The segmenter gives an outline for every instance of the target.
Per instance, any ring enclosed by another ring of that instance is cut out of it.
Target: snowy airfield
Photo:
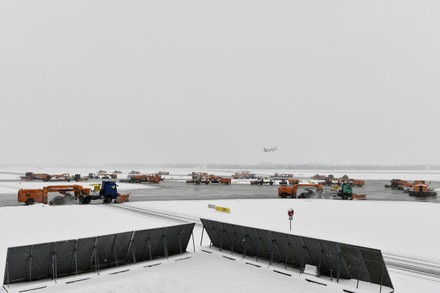
[[[440,216],[440,204],[417,202],[334,201],[310,199],[302,200],[260,199],[254,200],[163,201],[159,202],[133,202],[122,204],[124,206],[157,210],[171,214],[205,218],[249,226],[380,249],[386,255],[396,255],[417,260],[421,263],[440,264],[439,234]],[[89,280],[68,285],[59,280],[56,284],[51,281],[42,282],[48,287],[34,292],[239,292],[340,292],[347,288],[328,280],[328,286],[322,287],[304,281],[304,275],[294,274],[290,278],[276,273],[266,265],[259,268],[247,265],[239,258],[234,262],[224,259],[221,255],[204,253],[200,246],[201,228],[194,228],[196,251],[194,255],[191,240],[188,249],[189,259],[178,261],[179,256],[166,260],[155,260],[162,265],[144,268],[148,263],[128,267],[130,272],[113,275],[102,271],[100,275],[93,274]],[[98,204],[86,206],[51,206],[38,204],[33,206],[0,207],[0,230],[2,234],[0,242],[0,276],[4,275],[4,266],[7,247],[100,235],[176,224],[169,221],[161,220]],[[388,268],[396,292],[440,292],[440,279]],[[2,182],[0,189],[8,193],[17,188],[37,188],[48,184],[39,182]],[[405,173],[408,178],[422,178],[438,181],[440,174],[417,174]],[[231,213],[221,213],[209,208],[208,204],[231,208]],[[354,292],[379,292],[378,288],[373,289],[362,283],[358,290],[352,288]],[[128,190],[132,188],[152,188],[148,185],[138,186],[119,183],[119,190]],[[295,212],[291,233],[287,213],[288,208],[293,208]],[[352,177],[371,179],[379,174],[360,174]],[[15,292],[25,288],[12,286],[1,290]],[[15,179],[16,175],[0,174],[0,179]],[[203,249],[210,244],[205,234]],[[192,170],[181,170],[182,177]],[[382,174],[386,179],[393,174]],[[212,171],[216,174],[223,175],[218,171]],[[319,172],[308,172],[313,175]]]

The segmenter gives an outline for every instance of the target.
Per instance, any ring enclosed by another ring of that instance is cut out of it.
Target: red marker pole
[[[294,211],[292,208],[288,210],[288,213],[290,225],[290,231],[292,231],[292,225],[291,225],[294,213]]]

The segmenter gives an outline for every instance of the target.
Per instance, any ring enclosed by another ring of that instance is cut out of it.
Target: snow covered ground
[[[435,261],[440,263],[440,234],[434,232],[440,230],[440,205],[429,203],[403,202],[349,201],[326,201],[315,199],[296,200],[292,199],[260,199],[256,200],[226,200],[192,201],[140,202],[126,204],[130,205],[165,210],[178,214],[184,214],[242,225],[289,233],[289,225],[287,210],[293,207],[295,214],[292,223],[292,234],[330,240],[380,249],[384,252]],[[220,213],[208,207],[208,204],[230,208],[230,213]]]
[[[279,199],[241,200],[130,202],[122,205],[168,211],[172,213],[205,218],[290,233],[287,210],[292,207],[295,211],[291,233],[380,249],[383,253],[402,256],[429,262],[440,263],[439,235],[440,215],[440,205],[426,202],[368,201],[336,201]],[[129,272],[109,276],[111,271],[92,276],[90,280],[67,285],[61,281],[37,292],[218,292],[338,292],[342,291],[340,287],[323,287],[311,284],[296,276],[288,277],[275,273],[267,266],[257,269],[242,262],[226,260],[218,255],[204,253],[197,247],[197,254],[189,253],[190,259],[178,262],[173,258],[162,260],[160,266],[144,268],[144,264],[129,267]],[[0,278],[3,274],[7,248],[13,246],[93,236],[166,226],[176,224],[163,220],[154,219],[98,204],[86,206],[51,206],[38,204],[33,206],[0,207]],[[260,170],[257,174],[271,175],[275,172],[283,172],[306,177],[319,173],[340,176],[347,174],[352,178],[367,179],[421,179],[440,181],[440,173],[405,172],[397,174],[393,172],[340,172],[272,170]],[[417,292],[440,292],[440,280],[389,268],[390,273],[396,292],[410,293]],[[0,185],[0,193],[14,193],[21,188],[40,188],[48,182],[2,181]],[[156,188],[149,185],[120,183],[119,192],[135,189]],[[231,213],[220,213],[208,208],[208,204],[231,208]],[[183,177],[195,170],[174,169],[169,172]],[[0,180],[17,179],[19,175],[0,173]],[[62,173],[66,170],[46,170],[24,169],[35,172]],[[207,170],[218,175],[232,175],[231,171]],[[201,229],[195,229],[196,246],[200,241]],[[140,170],[144,173],[158,172],[151,170]],[[52,182],[49,184],[65,184],[65,182]],[[72,174],[80,170],[67,170]]]
[[[440,240],[437,232],[440,221],[440,205],[431,203],[369,202],[344,201],[294,200],[270,199],[266,200],[179,201],[126,203],[122,205],[169,211],[173,213],[200,217],[289,233],[289,223],[287,217],[287,208],[295,208],[292,233],[381,249],[383,252],[440,262],[438,244]],[[238,261],[232,262],[219,256],[204,254],[197,246],[197,254],[190,254],[191,258],[185,261],[161,260],[162,265],[147,269],[141,266],[137,269],[133,268],[127,273],[112,275],[104,272],[87,281],[67,286],[61,281],[46,288],[49,292],[162,292],[206,292],[206,288],[212,288],[208,292],[246,292],[250,290],[254,292],[342,292],[340,287],[321,287],[304,281],[303,277],[296,280],[295,274],[292,278],[277,274],[265,266],[258,270],[254,267]],[[38,204],[33,206],[7,207],[0,208],[0,230],[2,234],[0,242],[0,264],[5,263],[7,247],[35,243],[92,236],[165,226],[173,224],[167,221],[141,216],[102,205],[76,206],[51,206]],[[390,269],[391,277],[397,292],[440,292],[440,280],[419,277]],[[230,213],[221,213],[207,207],[209,203],[230,208]],[[199,228],[195,233],[198,246],[201,232]],[[0,276],[4,274],[4,266],[0,265]],[[204,243],[208,244],[206,234]]]

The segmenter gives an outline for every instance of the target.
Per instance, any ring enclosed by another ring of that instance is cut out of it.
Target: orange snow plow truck
[[[285,198],[289,196],[289,197],[296,198],[305,198],[309,197],[309,196],[314,193],[310,189],[315,188],[318,193],[323,191],[323,188],[321,184],[309,184],[305,183],[303,184],[300,183],[291,185],[288,186],[284,185],[278,187],[278,193],[279,197]],[[303,187],[306,192],[302,192],[299,194],[297,194],[298,190],[299,187]]]
[[[18,202],[22,202],[27,205],[31,205],[35,203],[39,203],[48,204],[48,193],[52,192],[56,192],[60,193],[60,196],[56,196],[53,200],[49,202],[51,204],[63,204],[67,196],[68,197],[77,200],[82,204],[89,204],[93,200],[102,199],[104,203],[109,203],[113,200],[117,203],[128,201],[129,195],[122,195],[117,192],[117,186],[115,181],[103,181],[99,190],[99,193],[92,193],[90,188],[85,188],[80,185],[56,185],[44,187],[41,189],[20,189],[18,192]]]

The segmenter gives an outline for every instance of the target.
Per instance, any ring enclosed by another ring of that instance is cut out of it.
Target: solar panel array
[[[324,275],[339,279],[355,279],[394,288],[393,286],[380,250],[306,237],[266,230],[242,226],[215,221],[205,219],[201,220],[213,245],[221,250],[225,250],[251,257],[266,259],[271,264],[275,263],[282,264],[286,267],[294,267],[304,271],[306,263],[317,267],[320,275]]]
[[[83,273],[98,272],[103,269],[115,267],[180,254],[186,251],[194,227],[194,223],[146,230],[134,231],[94,237],[38,244],[8,248],[4,284],[34,281],[44,279],[56,279],[60,277],[75,275]]]

